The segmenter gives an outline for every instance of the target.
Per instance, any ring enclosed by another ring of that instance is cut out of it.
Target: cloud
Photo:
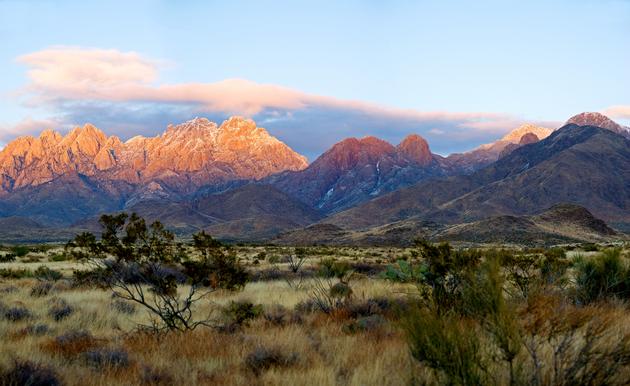
[[[630,119],[630,105],[615,105],[617,106],[612,106],[608,108],[604,109],[603,113],[611,118],[616,119]]]
[[[8,141],[19,135],[36,135],[45,129],[60,128],[64,126],[64,123],[59,120],[53,119],[35,119],[28,117],[17,123],[11,124],[0,125],[0,146],[4,146]]]
[[[411,132],[423,134],[442,152],[465,150],[485,141],[492,140],[521,124],[522,120],[502,114],[487,112],[470,112],[422,111],[389,107],[363,101],[344,100],[331,97],[311,94],[278,85],[259,83],[243,79],[228,79],[212,83],[167,84],[159,82],[159,71],[164,62],[145,58],[136,52],[70,47],[54,47],[22,56],[16,60],[28,67],[27,75],[29,82],[20,92],[25,104],[33,106],[50,106],[64,123],[80,124],[89,121],[111,133],[126,137],[137,134],[156,134],[163,130],[167,123],[177,123],[201,114],[219,121],[233,114],[252,117],[297,150],[312,157],[325,150],[328,146],[346,136],[377,135],[395,142]]]

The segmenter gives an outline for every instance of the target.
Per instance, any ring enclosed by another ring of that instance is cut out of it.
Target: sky
[[[556,128],[573,115],[583,111],[601,111],[622,124],[630,124],[630,0],[458,1],[148,1],[0,0],[0,147],[19,135],[35,135],[50,127],[62,132],[90,121],[108,134],[126,139],[138,134],[159,135],[168,126],[201,116],[220,122],[233,114],[248,117],[311,160],[344,137],[375,135],[395,144],[412,132],[427,138],[433,151],[442,155],[464,151],[495,140],[526,121]]]

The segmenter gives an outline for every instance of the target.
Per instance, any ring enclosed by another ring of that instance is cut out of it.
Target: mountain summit
[[[628,128],[621,125],[615,122],[606,116],[600,113],[594,112],[584,112],[570,118],[565,124],[575,124],[581,126],[594,126],[610,130],[616,133],[624,135],[628,137],[630,133]]]

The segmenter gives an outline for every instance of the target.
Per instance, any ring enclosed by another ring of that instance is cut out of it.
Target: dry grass
[[[128,307],[104,290],[72,287],[67,279],[73,270],[86,267],[73,261],[50,262],[44,257],[41,262],[28,262],[24,259],[10,263],[1,263],[0,268],[26,268],[34,270],[41,264],[62,272],[65,278],[55,283],[49,292],[40,296],[32,296],[32,288],[40,283],[35,279],[0,279],[0,307],[22,307],[30,312],[30,317],[15,321],[0,317],[0,372],[18,361],[27,360],[53,370],[65,385],[381,385],[436,384],[441,378],[412,357],[405,332],[392,313],[384,313],[384,323],[367,328],[352,328],[361,318],[346,308],[328,315],[321,312],[295,311],[297,305],[310,299],[316,279],[305,278],[299,286],[291,285],[283,278],[248,283],[241,292],[215,291],[199,304],[196,312],[211,316],[221,328],[200,328],[192,332],[154,335],[137,331],[138,324],[147,324],[151,318],[140,306]],[[591,364],[606,363],[609,357],[597,354],[614,348],[624,338],[630,348],[630,317],[626,303],[621,301],[585,306],[564,303],[549,294],[538,297],[532,296],[516,308],[523,344],[516,360],[525,372],[538,374],[539,384],[562,384],[557,374],[565,376],[572,363],[586,355],[573,350],[585,346],[589,336],[599,333],[593,353],[587,352],[591,374],[599,370]],[[356,263],[387,264],[402,256],[410,257],[410,250],[385,248],[323,248],[310,251],[302,270],[314,272],[320,259],[333,257]],[[354,304],[365,303],[368,299],[403,298],[417,289],[412,285],[391,283],[374,276],[356,275],[351,282]],[[278,270],[287,274],[289,267],[281,260],[291,249],[238,247],[238,254],[250,271]],[[265,315],[237,328],[225,328],[220,308],[234,301],[261,304]],[[508,384],[509,375],[506,366],[494,365],[489,369],[496,384]],[[51,309],[68,305],[73,311],[59,319]],[[479,338],[486,351],[491,347],[490,336],[480,334]],[[568,349],[557,351],[566,336],[573,342]],[[540,364],[530,358],[529,350],[536,350]],[[627,368],[619,369],[620,376],[626,378]],[[553,368],[554,360],[561,365],[558,372]]]
[[[301,315],[297,318],[286,317],[286,323],[279,325],[260,318],[232,333],[203,327],[190,333],[158,336],[136,332],[135,327],[140,323],[147,323],[149,316],[140,307],[130,313],[117,307],[110,293],[96,289],[73,288],[60,280],[46,296],[30,296],[31,288],[37,284],[36,279],[0,280],[0,289],[13,288],[2,293],[2,303],[10,306],[21,305],[33,313],[30,319],[14,322],[0,319],[0,367],[7,367],[16,359],[26,359],[54,368],[66,385],[144,385],[148,384],[223,385],[361,385],[372,384],[389,385],[410,384],[414,366],[402,333],[392,323],[377,332],[371,331],[349,333],[343,329],[349,320],[343,315],[331,317],[317,313]],[[307,279],[299,289],[292,288],[283,280],[252,282],[239,292],[218,291],[211,294],[196,312],[218,315],[217,309],[231,301],[245,300],[264,306],[266,310],[281,308],[292,314],[296,304],[308,299],[313,279]],[[374,297],[398,296],[409,289],[405,286],[392,284],[376,278],[360,278],[352,283],[357,301]],[[128,363],[124,366],[103,365],[95,367],[84,353],[96,350],[128,354]],[[42,263],[67,275],[78,266],[75,262],[58,262],[27,263],[21,262],[2,264],[2,268],[35,268]],[[74,309],[73,313],[57,321],[49,314],[50,307],[61,300]],[[63,340],[64,334],[79,334],[77,341]],[[319,258],[310,258],[308,264],[314,265]],[[272,265],[264,262],[260,265],[263,269]],[[80,332],[89,332],[88,338]]]

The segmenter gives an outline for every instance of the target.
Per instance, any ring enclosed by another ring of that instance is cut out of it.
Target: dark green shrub
[[[479,385],[488,384],[487,364],[483,355],[482,344],[477,324],[473,321],[450,312],[440,313],[423,308],[417,308],[407,313],[402,322],[413,357],[434,371],[437,384],[466,385]]]
[[[342,279],[346,276],[352,271],[352,267],[348,262],[344,261],[338,261],[332,258],[321,259],[318,269],[318,274],[323,277],[330,278],[336,277],[334,278]]]
[[[248,325],[250,321],[260,317],[263,313],[263,305],[256,305],[247,301],[233,301],[223,308],[222,312],[228,323],[229,324],[239,326]]]
[[[423,273],[423,269],[427,266],[419,265],[415,266],[407,261],[403,260],[398,260],[397,265],[388,265],[385,272],[381,274],[382,278],[393,282],[408,283],[418,283],[424,278]]]
[[[582,244],[581,249],[586,252],[595,252],[599,251],[599,248],[597,244],[589,243],[585,243],[587,244]]]
[[[64,276],[58,271],[54,270],[42,265],[42,266],[38,267],[34,272],[34,276],[38,279],[41,280],[52,281],[56,281],[62,278]]]
[[[608,249],[592,258],[588,258],[580,257],[575,264],[575,277],[576,293],[578,301],[585,303],[607,298],[630,298],[630,268],[626,261],[623,260],[620,249]]]
[[[51,260],[49,261],[58,262],[65,261],[69,260],[69,256],[67,254],[63,253],[56,253],[58,254],[53,254],[49,259]]]
[[[28,269],[0,269],[0,278],[13,279],[15,279],[32,278],[34,275],[32,271]]]
[[[12,248],[13,255],[14,254],[18,257],[23,257],[27,255],[30,251],[30,249],[26,246],[21,245],[17,245]]]

